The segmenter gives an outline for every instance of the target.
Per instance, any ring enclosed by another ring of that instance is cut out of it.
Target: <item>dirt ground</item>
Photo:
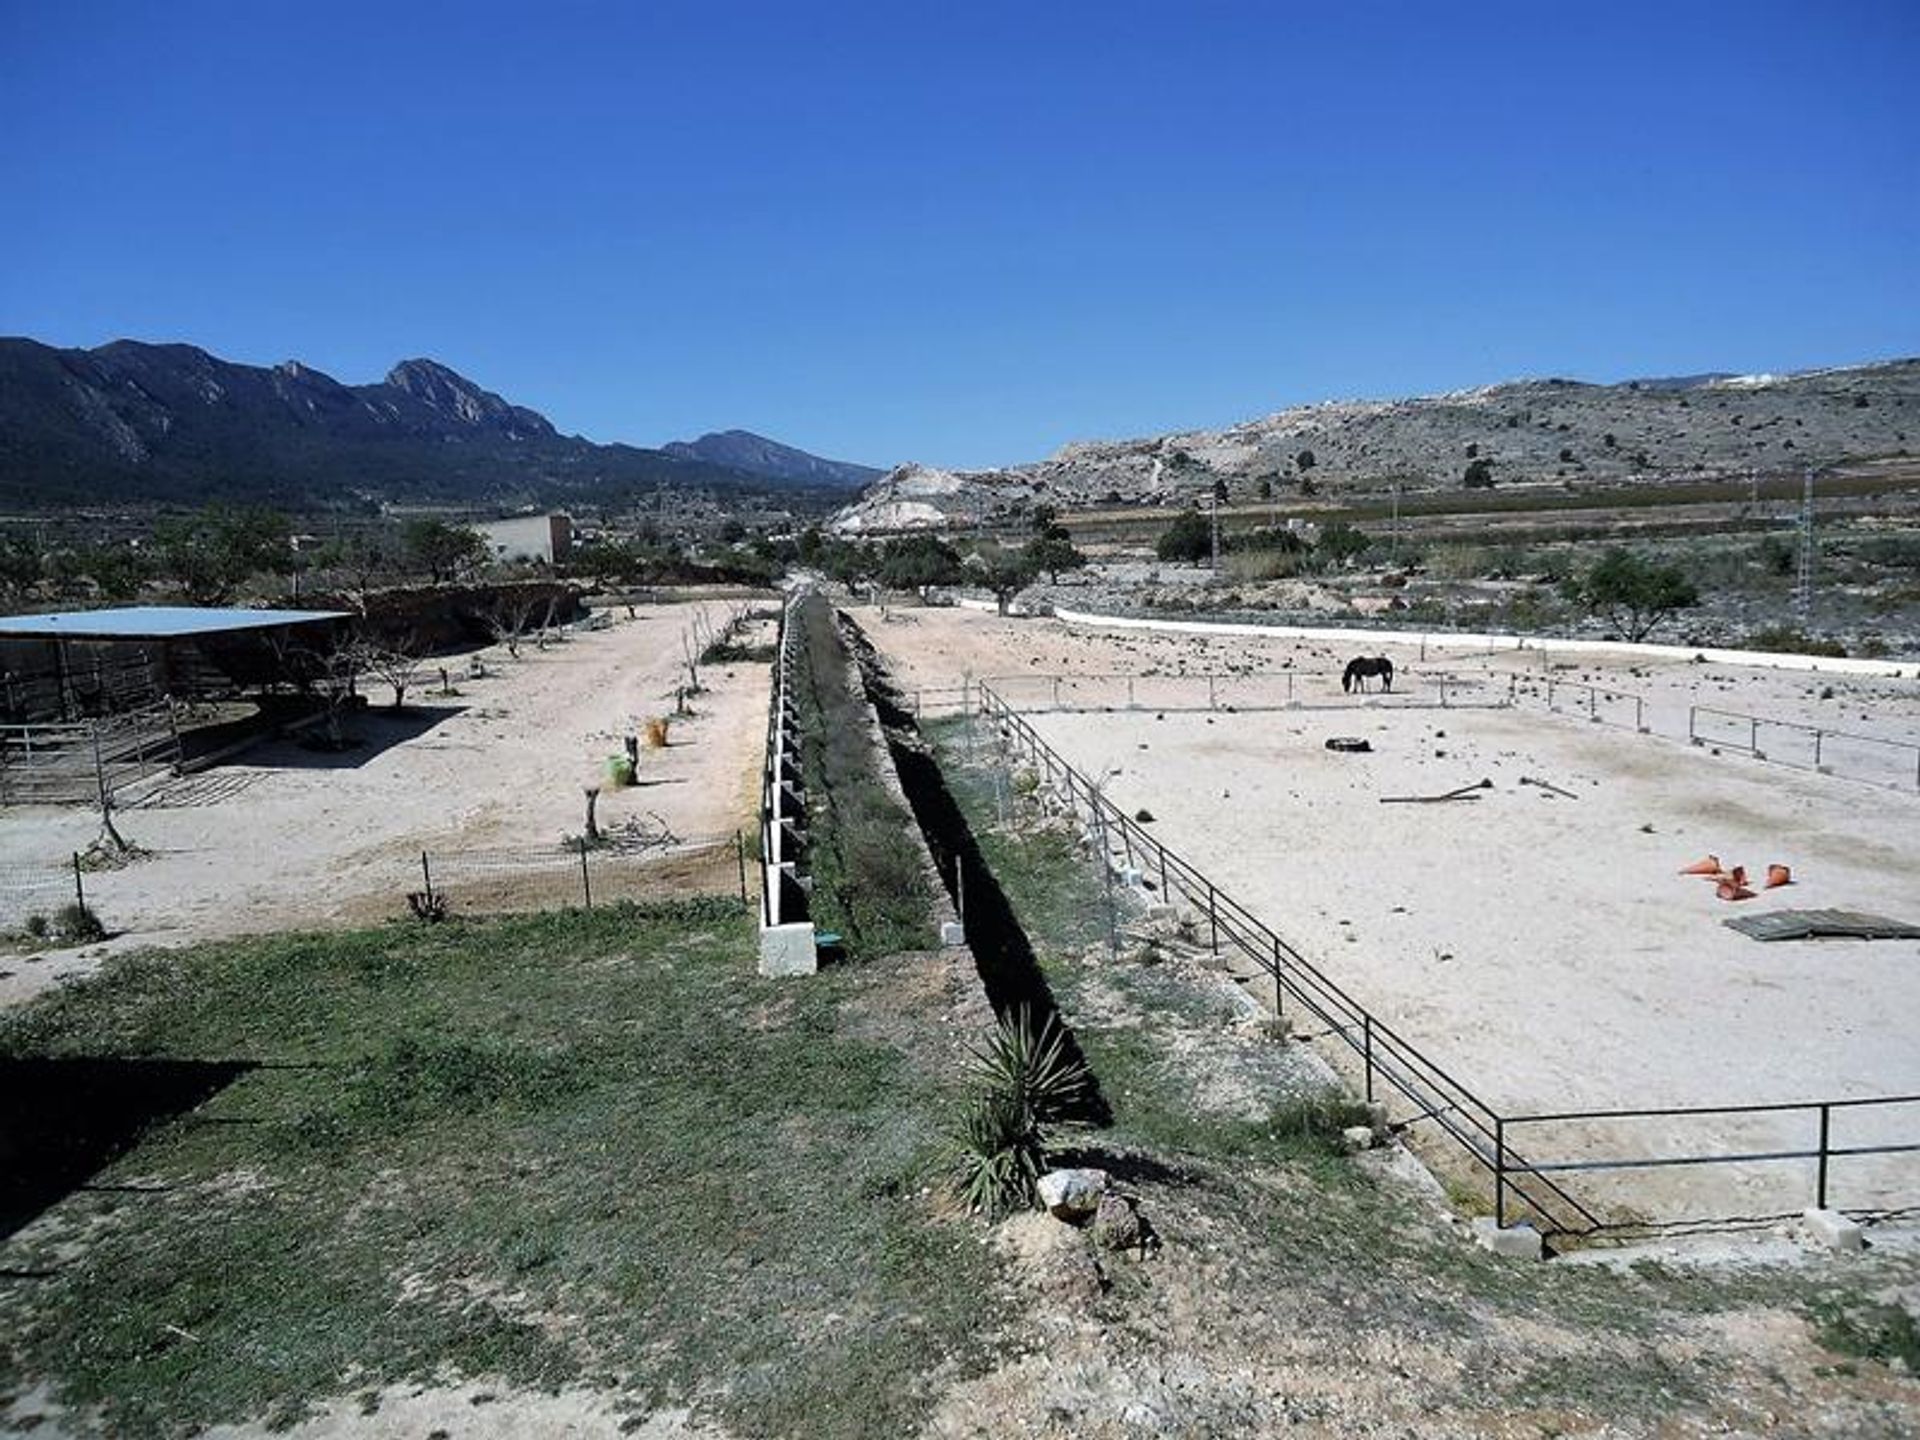
[[[1494,1107],[1507,1112],[1757,1103],[1920,1093],[1920,941],[1757,943],[1721,925],[1731,914],[1803,906],[1859,909],[1920,921],[1920,795],[1806,772],[1660,738],[1698,697],[1774,719],[1812,719],[1894,738],[1920,738],[1916,684],[1636,660],[1544,673],[1539,656],[1449,658],[1454,674],[1492,665],[1487,695],[1506,693],[1504,669],[1595,681],[1644,695],[1652,736],[1537,709],[1436,708],[1432,671],[1407,652],[1401,698],[1343,703],[1330,647],[1307,642],[1095,633],[945,609],[863,616],[910,688],[994,675],[999,690],[1040,707],[1051,697],[1050,675],[1135,674],[1137,711],[1034,716],[1043,735],[1127,810],[1150,809],[1157,833]],[[1812,1203],[1810,1162],[1584,1177],[1578,1193],[1604,1198],[1616,1216],[1782,1212]],[[1640,1121],[1629,1131],[1572,1123],[1515,1133],[1535,1161],[1797,1148],[1815,1143],[1817,1113],[1743,1121]],[[1175,703],[1204,703],[1204,684],[1169,678],[1233,668],[1244,693],[1293,668],[1299,709],[1243,714],[1175,712]],[[1760,874],[1774,860],[1791,865],[1797,882],[1735,908],[1677,870],[1709,851]],[[1912,1193],[1910,1164],[1897,1156],[1834,1162],[1834,1197],[1858,1205]],[[1835,1113],[1835,1146],[1913,1140],[1920,1105]],[[1485,779],[1495,784],[1475,802],[1381,805],[1381,796],[1432,795]],[[1371,755],[1335,755],[1322,742],[1336,732],[1370,739]],[[1124,703],[1104,681],[1085,684],[1081,703]],[[1545,780],[1576,799],[1520,781]]]
[[[583,829],[584,788],[647,718],[671,714],[683,669],[682,638],[698,610],[715,629],[725,625],[737,601],[643,607],[632,620],[618,610],[608,631],[580,631],[542,650],[523,643],[518,660],[498,646],[479,652],[487,674],[469,679],[465,657],[454,657],[454,697],[439,696],[437,674],[410,695],[406,713],[391,716],[374,691],[374,707],[349,723],[365,744],[341,754],[318,753],[291,741],[272,742],[214,768],[125,798],[118,826],[130,841],[153,853],[125,869],[86,876],[88,900],[116,936],[104,946],[0,959],[0,1006],[15,1004],[116,948],[377,920],[404,913],[406,892],[420,887],[420,854],[466,852],[510,847],[538,852]],[[691,701],[693,715],[673,721],[665,750],[643,750],[639,785],[601,793],[597,819],[604,830],[667,828],[687,842],[729,835],[751,825],[766,716],[768,669],[763,663],[702,668],[703,693]],[[95,838],[98,817],[82,809],[18,808],[0,815],[0,873],[57,875],[69,856]]]

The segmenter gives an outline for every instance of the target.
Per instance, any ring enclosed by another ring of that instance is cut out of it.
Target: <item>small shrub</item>
[[[448,918],[448,905],[445,895],[420,891],[409,892],[406,898],[410,910],[414,917],[425,923],[436,924]]]
[[[27,935],[36,939],[43,939],[49,935],[51,928],[50,923],[45,915],[35,914],[28,917],[25,923],[25,931]]]
[[[90,943],[107,938],[106,928],[92,909],[80,902],[70,902],[57,913],[53,929],[60,939],[72,943]]]

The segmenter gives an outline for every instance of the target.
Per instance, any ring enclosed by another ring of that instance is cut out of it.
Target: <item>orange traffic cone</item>
[[[1702,859],[1682,868],[1679,874],[1709,877],[1718,877],[1722,872],[1719,857],[1710,854]]]
[[[1755,892],[1736,881],[1731,876],[1718,882],[1716,889],[1717,898],[1726,901],[1741,901],[1754,898]]]
[[[1791,868],[1784,864],[1772,863],[1768,867],[1764,888],[1772,889],[1792,884]]]

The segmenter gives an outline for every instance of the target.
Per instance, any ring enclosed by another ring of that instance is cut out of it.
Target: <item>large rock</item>
[[[1124,1251],[1139,1248],[1143,1239],[1143,1224],[1133,1201],[1110,1192],[1100,1199],[1092,1224],[1091,1233],[1095,1243],[1109,1250]]]
[[[1095,1215],[1111,1181],[1106,1171],[1093,1168],[1070,1168],[1049,1171],[1038,1178],[1037,1190],[1042,1203],[1057,1219],[1081,1221]]]

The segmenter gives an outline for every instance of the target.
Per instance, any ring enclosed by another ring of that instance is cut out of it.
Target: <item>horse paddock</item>
[[[1150,812],[1152,833],[1259,917],[1358,1001],[1503,1115],[1765,1104],[1920,1094],[1920,940],[1756,942],[1721,923],[1735,915],[1790,908],[1844,908],[1920,922],[1920,797],[1523,708],[1433,709],[1360,702],[1351,707],[1226,713],[1132,710],[1028,714],[1038,734],[1128,813]],[[1809,1159],[1559,1173],[1555,1178],[1612,1222],[1784,1215],[1815,1203],[1816,1163]],[[1762,1153],[1815,1147],[1821,1114],[1791,1112],[1510,1125],[1509,1141],[1535,1163]],[[1920,1199],[1920,1155],[1838,1157],[1830,1162],[1831,1205],[1886,1208]],[[1920,1142],[1920,1104],[1832,1110],[1831,1147]],[[1794,883],[1731,904],[1681,868],[1709,853],[1760,878],[1771,863],[1790,865]],[[1335,753],[1324,742],[1341,734],[1368,740],[1368,753]],[[1486,780],[1473,799],[1418,802]]]

